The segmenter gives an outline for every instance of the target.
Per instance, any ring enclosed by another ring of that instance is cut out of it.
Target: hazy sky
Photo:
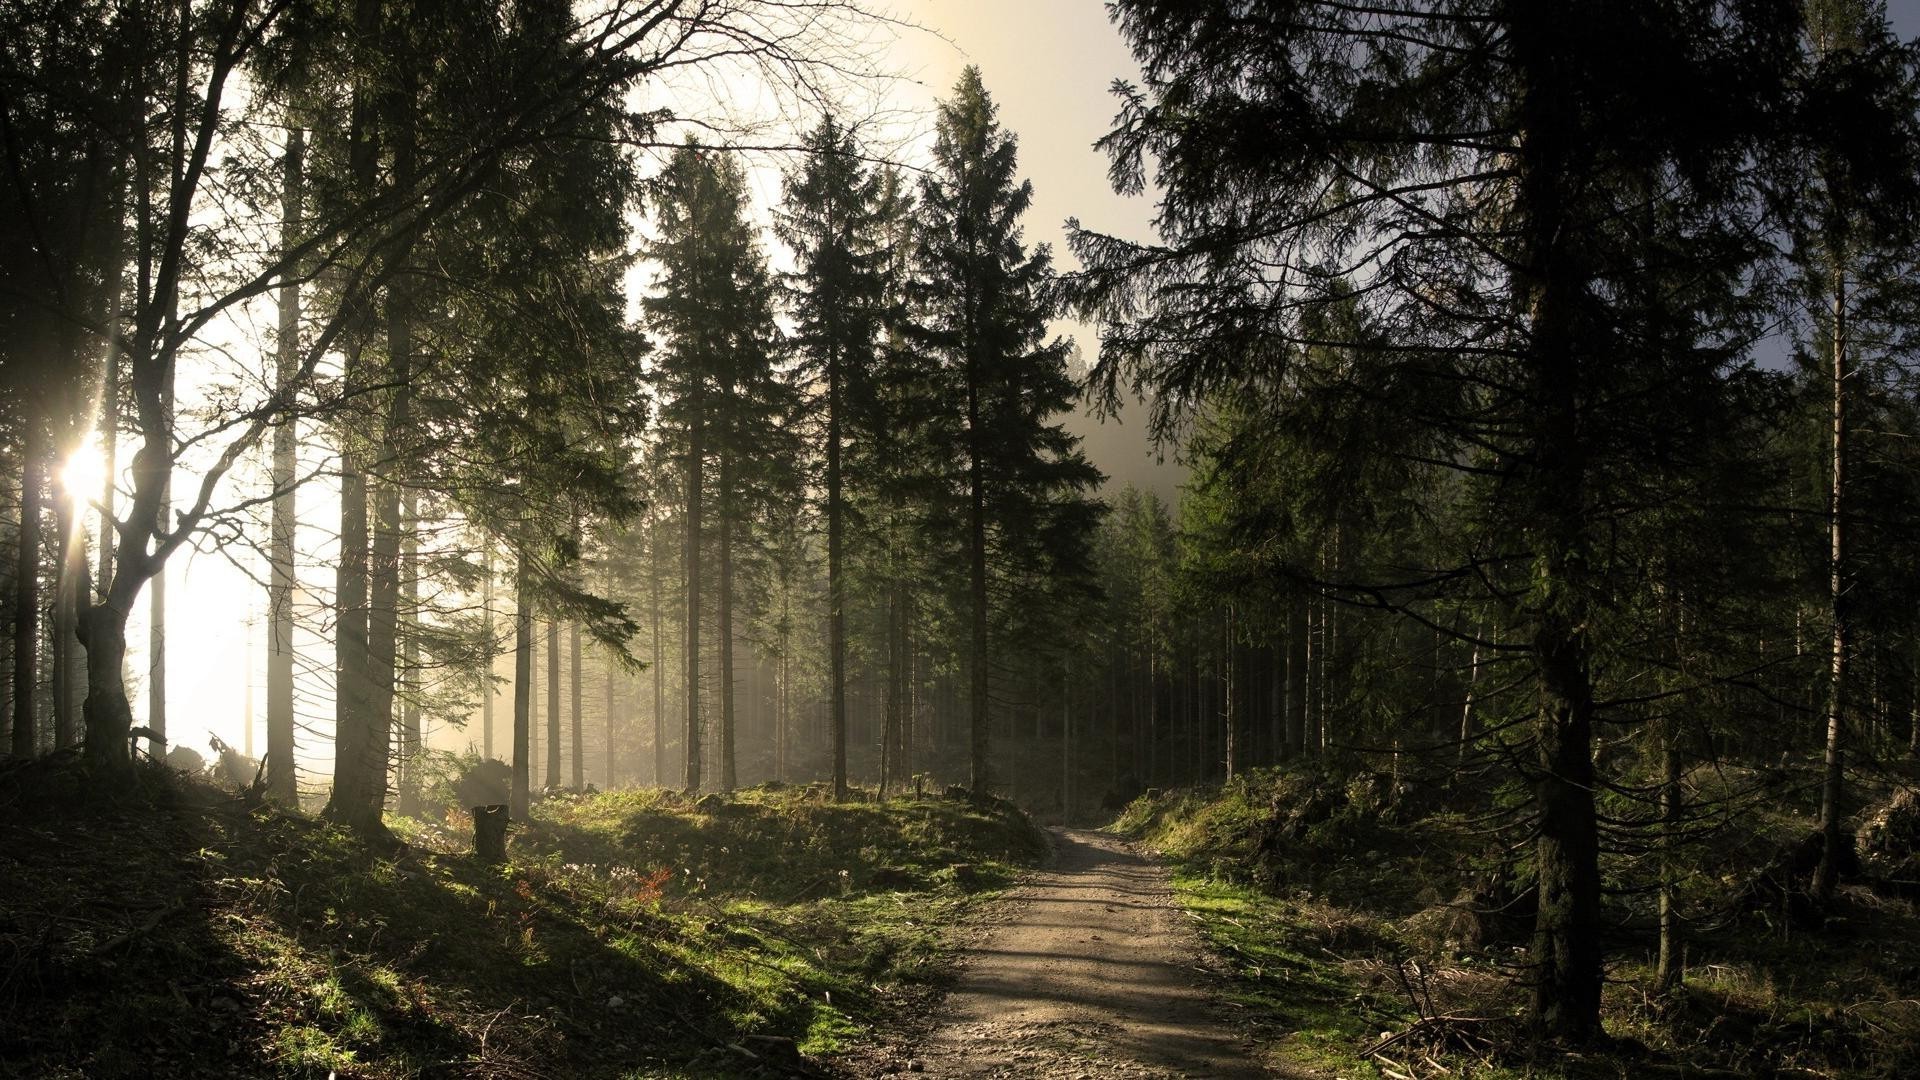
[[[1099,0],[902,0],[897,10],[932,32],[903,34],[900,45],[903,67],[914,75],[925,106],[948,94],[966,64],[978,65],[1005,127],[1017,136],[1020,173],[1034,184],[1034,201],[1027,217],[1027,241],[1052,245],[1057,268],[1076,266],[1065,246],[1063,223],[1072,216],[1091,229],[1142,239],[1151,238],[1152,201],[1149,197],[1123,198],[1113,193],[1107,178],[1107,159],[1091,144],[1110,129],[1118,104],[1108,89],[1116,78],[1136,82],[1139,70]],[[1128,482],[1154,490],[1171,503],[1185,471],[1155,462],[1144,429],[1144,410],[1136,406],[1103,423],[1081,412],[1068,425],[1084,439],[1089,458],[1117,484]],[[1098,340],[1090,327],[1063,322],[1058,329],[1073,335],[1089,362],[1098,352]]]

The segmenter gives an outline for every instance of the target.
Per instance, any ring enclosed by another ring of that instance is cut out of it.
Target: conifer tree
[[[1072,578],[1096,514],[1085,494],[1099,479],[1057,419],[1071,404],[1075,389],[1066,367],[1072,341],[1047,338],[1047,319],[1052,315],[1050,254],[1044,245],[1028,252],[1019,222],[1032,201],[1031,185],[1016,178],[1016,139],[1001,127],[978,70],[970,65],[938,112],[932,168],[922,181],[919,200],[921,223],[915,248],[921,344],[937,360],[951,410],[942,426],[960,470],[952,479],[966,531],[968,644],[966,649],[972,793],[980,801],[989,797],[989,744],[992,649],[988,559],[1008,575],[1051,559],[1060,580]]]
[[[686,543],[686,789],[697,792],[703,780],[700,695],[702,556],[706,538],[706,509],[712,505],[716,540],[721,713],[717,730],[722,786],[730,790],[736,781],[733,754],[733,559],[764,468],[777,457],[784,394],[774,377],[773,359],[778,336],[772,317],[772,288],[754,230],[747,218],[744,172],[733,160],[690,143],[676,150],[654,185],[659,235],[649,252],[661,266],[656,293],[644,305],[662,343],[652,380],[663,396],[659,417],[676,441],[684,467]],[[710,456],[716,465],[710,504],[706,466]]]
[[[794,255],[797,269],[786,277],[796,326],[794,345],[799,355],[796,379],[817,389],[811,404],[824,474],[821,511],[827,531],[829,699],[834,797],[844,800],[847,788],[846,612],[847,586],[845,576],[848,518],[845,461],[848,441],[865,437],[877,403],[874,382],[887,252],[883,244],[879,182],[859,163],[854,135],[828,116],[808,135],[802,166],[786,178],[785,200],[775,228]]]

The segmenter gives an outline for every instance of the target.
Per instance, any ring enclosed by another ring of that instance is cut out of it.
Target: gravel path
[[[867,1076],[915,1072],[939,1078],[1146,1078],[1203,1077],[1244,1080],[1275,1076],[1260,1066],[1204,987],[1202,949],[1187,919],[1174,904],[1165,870],[1107,833],[1055,829],[1056,860],[1002,900],[974,941],[962,948],[960,977],[925,1029],[871,1062]]]

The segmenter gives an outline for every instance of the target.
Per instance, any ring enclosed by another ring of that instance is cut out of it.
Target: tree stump
[[[474,824],[474,846],[476,855],[484,862],[492,864],[505,862],[507,828],[509,820],[508,806],[496,804],[471,808]]]

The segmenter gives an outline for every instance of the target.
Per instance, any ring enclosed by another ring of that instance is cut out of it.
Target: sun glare
[[[90,440],[88,444],[69,457],[59,470],[58,476],[62,491],[66,497],[80,503],[89,503],[100,497],[106,481],[107,469],[103,454]]]

